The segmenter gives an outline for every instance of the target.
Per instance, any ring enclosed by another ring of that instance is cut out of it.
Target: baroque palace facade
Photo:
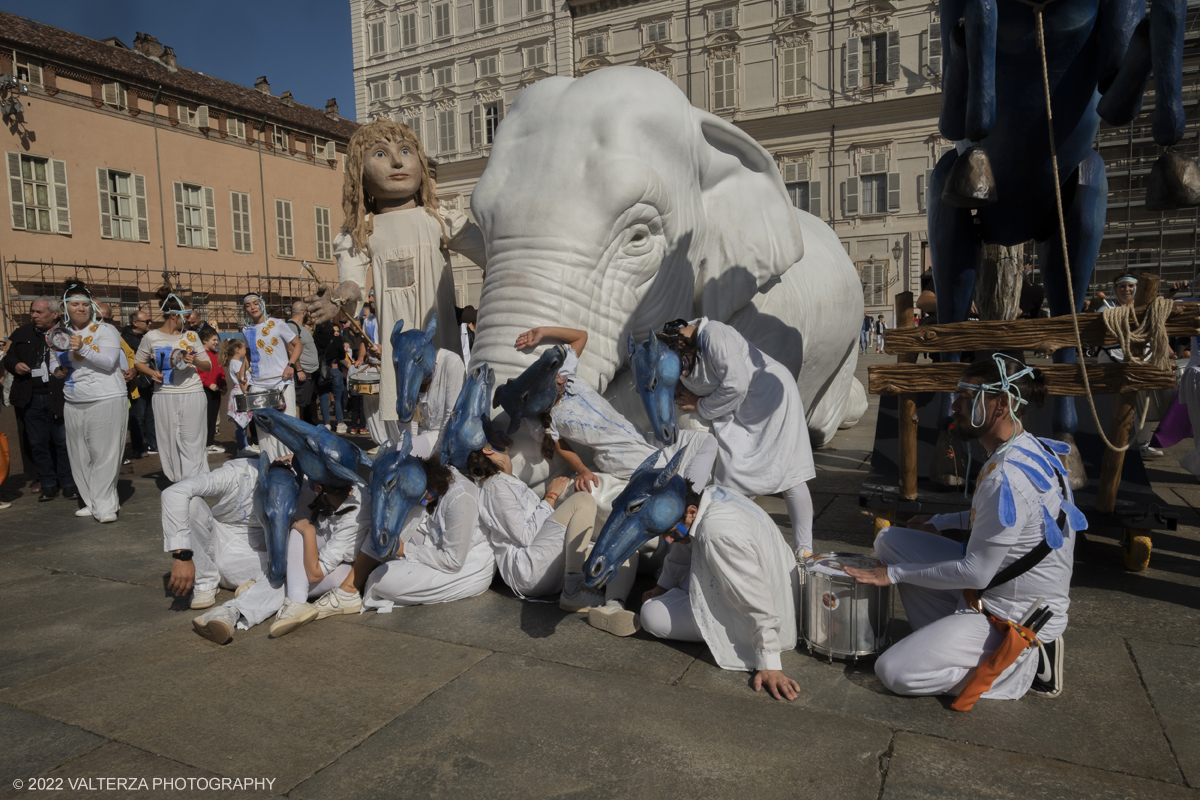
[[[694,104],[741,126],[775,157],[793,203],[831,224],[859,270],[867,309],[888,319],[896,292],[919,289],[921,273],[930,266],[925,213],[925,189],[930,169],[953,144],[937,132],[942,65],[938,3],[920,0],[549,0],[351,0],[357,118],[388,116],[412,125],[437,163],[442,203],[469,210],[472,188],[485,167],[492,140],[508,106],[526,85],[551,75],[579,76],[613,65],[637,65],[660,71],[675,82]],[[1125,129],[1103,126],[1097,143],[1110,166],[1109,224],[1094,283],[1099,290],[1125,267],[1163,272],[1165,278],[1191,277],[1195,272],[1196,212],[1152,214],[1141,209],[1144,177],[1158,152],[1146,138],[1147,112]],[[1190,120],[1195,117],[1198,39],[1191,9],[1185,61],[1185,96]],[[478,302],[481,273],[468,264],[455,262],[460,304]],[[1191,124],[1181,147],[1195,151],[1197,127]]]

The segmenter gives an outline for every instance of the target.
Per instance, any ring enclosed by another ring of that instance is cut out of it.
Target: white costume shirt
[[[322,515],[312,520],[320,541],[321,536],[325,538],[325,545],[318,550],[318,561],[323,572],[327,575],[342,562],[352,563],[370,530],[370,505],[369,492],[355,483],[347,499],[331,515]],[[316,493],[310,483],[306,481],[299,494],[293,521],[300,519],[310,519],[313,513],[309,508],[316,498]]]
[[[1061,488],[1057,480],[1052,480],[1050,492],[1040,492],[1020,468],[1006,465],[1016,460],[1038,470],[1036,462],[1017,448],[1055,458],[1030,434],[1022,432],[1004,452],[995,454],[985,462],[972,503],[973,522],[962,559],[931,564],[892,564],[887,567],[889,578],[895,583],[903,582],[927,588],[960,591],[966,588],[983,589],[995,575],[1038,545],[1044,536],[1043,506],[1056,521],[1062,506]],[[1053,641],[1066,629],[1069,604],[1069,586],[1073,568],[1074,532],[1068,530],[1060,549],[1052,551],[1036,566],[1014,579],[987,591],[983,596],[985,608],[1000,617],[1019,622],[1035,599],[1041,597],[1055,614],[1038,636],[1043,641]],[[1016,525],[1006,528],[1000,521],[1000,510],[1002,473],[1007,475],[1016,509]],[[967,612],[966,602],[960,598],[958,613]]]
[[[70,369],[64,388],[64,399],[70,403],[87,403],[100,400],[125,397],[127,392],[123,374],[124,358],[119,332],[112,326],[102,322],[91,324],[80,330],[71,329],[72,334],[83,337],[80,350],[59,354],[60,362]]]
[[[258,387],[273,388],[284,383],[291,383],[292,379],[283,379],[282,375],[289,363],[287,344],[296,339],[296,334],[285,321],[275,318],[266,318],[262,323],[244,328],[243,333],[247,343],[249,363],[247,384]]]
[[[147,332],[143,337],[135,357],[136,362],[144,363],[162,373],[164,377],[163,383],[154,392],[166,394],[203,393],[203,386],[195,366],[186,366],[181,369],[173,369],[170,365],[170,355],[173,350],[191,350],[193,354],[206,359],[211,358],[200,343],[198,334],[193,331],[181,332],[177,334],[166,334],[161,328]]]
[[[795,649],[797,638],[796,611],[799,593],[799,576],[795,556],[766,512],[747,498],[731,490],[713,485],[703,492],[688,544],[673,543],[657,585],[667,590],[686,580],[691,608],[698,627],[717,664],[725,670],[781,669],[781,651]]]
[[[517,570],[516,561],[521,551],[529,547],[542,529],[548,524],[564,529],[562,525],[550,519],[553,509],[548,503],[541,499],[525,484],[514,476],[501,472],[488,479],[479,490],[479,520],[493,550],[502,577],[512,587],[511,579]]]
[[[432,515],[418,505],[419,514],[408,518],[402,537],[406,543],[404,557],[444,573],[457,573],[463,569],[470,551],[480,548],[490,551],[490,546],[479,524],[479,492],[475,484],[450,467],[454,478],[445,496],[440,497]]]
[[[438,348],[429,390],[420,394],[418,398],[419,419],[415,414],[409,430],[412,436],[429,433],[436,435],[442,431],[461,391],[465,378],[465,368],[458,353]],[[382,370],[392,373],[394,379],[395,370]]]
[[[454,309],[455,305],[454,280],[448,253],[441,249],[442,227],[423,206],[374,216],[368,254],[357,252],[349,235],[343,231],[334,240],[334,251],[338,264],[340,281],[354,280],[366,292],[368,270],[371,275],[376,294],[383,364],[391,363],[391,333],[397,321],[402,319],[407,327],[425,328],[432,311],[438,314],[438,328],[435,344],[441,349],[456,350],[458,346]],[[462,254],[480,267],[485,263],[484,245],[481,232],[462,212],[438,209],[438,213],[446,225],[449,249]],[[380,411],[384,421],[397,421],[395,371],[381,370]]]
[[[749,495],[770,494],[788,490],[816,476],[804,409],[795,378],[785,366],[760,351],[733,328],[722,323],[702,318],[697,321],[697,357],[689,374],[680,377],[684,387],[700,397],[696,412],[711,423],[720,450],[713,478],[716,485],[727,486]]]
[[[174,484],[163,491],[161,498],[164,550],[193,549],[189,519],[191,500],[196,497],[217,499],[211,509],[214,521],[228,532],[246,535],[250,547],[256,550],[265,550],[265,535],[255,497],[259,474],[257,461],[248,459],[233,459],[214,471],[197,475]]]

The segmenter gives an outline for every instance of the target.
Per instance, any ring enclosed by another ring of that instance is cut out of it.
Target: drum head
[[[845,568],[849,567],[859,569],[873,569],[878,566],[874,557],[869,555],[846,553],[829,553],[816,556],[809,561],[808,567],[810,571],[836,577],[846,577]]]
[[[170,362],[173,369],[181,370],[190,366],[186,363],[184,350],[173,350],[170,357]]]
[[[56,327],[49,330],[45,336],[47,344],[50,348],[60,352],[67,352],[70,348],[71,333],[64,328],[60,327]]]

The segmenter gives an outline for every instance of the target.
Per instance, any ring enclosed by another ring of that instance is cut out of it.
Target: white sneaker
[[[1165,454],[1163,450],[1152,446],[1148,442],[1140,446],[1140,451],[1143,457],[1152,457],[1156,458],[1163,457]]]
[[[224,644],[231,640],[233,632],[241,613],[234,609],[223,605],[209,611],[193,620],[193,625],[198,634],[205,638],[218,644]]]
[[[212,607],[215,603],[215,598],[218,590],[215,586],[212,590],[196,590],[194,587],[191,601],[190,608],[198,610]]]
[[[608,632],[621,637],[628,637],[641,629],[639,617],[634,612],[626,610],[622,602],[618,600],[611,600],[602,606],[588,609],[588,621],[591,626]]]
[[[261,447],[257,444],[250,444],[246,449],[250,452],[257,455],[261,453]]]
[[[560,597],[559,606],[562,610],[572,612],[585,611],[591,608],[604,605],[604,592],[590,588],[583,584],[582,575],[576,576],[567,576],[566,584]]]
[[[317,610],[312,604],[305,602],[301,603],[293,602],[285,598],[284,604],[277,614],[276,621],[270,626],[270,635],[274,638],[279,638],[304,625],[316,619],[318,614]]]
[[[318,598],[314,605],[317,611],[317,619],[323,619],[330,616],[359,613],[362,608],[362,599],[360,593],[356,591],[352,596],[347,596],[341,593],[340,589],[334,588]]]
[[[340,434],[345,434],[348,430],[347,426],[343,423],[339,423],[336,428],[336,432]]]
[[[248,580],[238,586],[234,593],[234,597],[235,599],[239,597],[254,585],[256,584],[256,580]]]
[[[210,454],[222,454],[226,451],[222,446],[214,445],[207,448],[206,452]]]
[[[0,501],[0,510],[6,509],[11,507],[12,503],[7,501]]]
[[[380,448],[378,445],[373,448],[367,451],[367,455],[373,456],[377,455]]]
[[[110,514],[98,519],[102,523],[109,523],[116,522],[118,518],[116,514]]]
[[[75,517],[88,517],[92,516],[92,512],[90,508],[85,506],[75,512]]]

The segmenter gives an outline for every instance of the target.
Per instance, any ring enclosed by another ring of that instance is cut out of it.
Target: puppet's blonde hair
[[[436,184],[431,174],[426,153],[416,134],[409,126],[387,119],[377,119],[359,128],[348,143],[346,162],[346,176],[343,187],[344,230],[349,234],[357,251],[361,253],[369,253],[368,240],[373,231],[374,199],[368,195],[363,178],[364,164],[367,150],[378,141],[410,143],[416,150],[423,172],[422,182],[416,197],[417,204],[423,207],[438,222],[442,232],[442,248],[448,247],[448,236],[444,221],[437,212]]]

